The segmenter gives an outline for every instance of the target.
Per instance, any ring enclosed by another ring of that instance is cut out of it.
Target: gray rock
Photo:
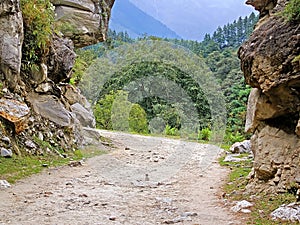
[[[242,142],[237,142],[233,144],[230,148],[230,151],[233,153],[251,153],[251,144],[250,140],[246,140]]]
[[[71,106],[72,113],[73,112],[74,112],[77,118],[80,122],[83,127],[89,127],[94,128],[96,124],[95,118],[93,114],[81,105],[78,103],[76,103]]]
[[[0,1],[0,63],[0,75],[2,72],[5,76],[5,80],[11,90],[16,90],[20,79],[21,58],[22,54],[21,50],[23,41],[23,20],[22,15],[20,9],[20,0],[8,1]]]
[[[9,188],[12,186],[5,180],[0,180],[0,189],[5,188]]]
[[[25,142],[25,146],[31,149],[35,149],[37,147],[35,143],[33,141],[29,140],[28,140],[26,141]]]
[[[72,24],[72,28],[62,31],[65,36],[72,39],[76,47],[81,47],[93,44],[106,39],[106,32],[108,28],[108,21],[110,17],[111,8],[115,0],[106,0],[102,1],[92,0],[84,0],[80,1],[76,0],[52,0],[52,2],[55,6],[56,20],[63,24]]]
[[[245,200],[243,200],[238,202],[234,205],[236,206],[231,207],[231,211],[236,212],[244,212],[242,211],[246,212],[242,209],[247,209],[253,206],[253,204]]]
[[[287,205],[285,204],[281,206],[270,214],[273,220],[280,220],[296,222],[300,222],[300,203],[291,203]]]
[[[0,150],[1,152],[1,156],[7,158],[13,157],[12,156],[13,154],[11,150],[7,149],[2,147]]]
[[[240,155],[238,154],[231,154],[227,155],[223,161],[226,162],[239,162],[248,160],[248,158],[246,157],[241,158],[237,157]]]
[[[5,136],[0,139],[7,144],[11,144],[11,141],[9,137]]]
[[[44,93],[51,92],[52,90],[52,84],[47,82],[48,83],[43,83],[39,84],[35,90],[36,92],[40,93]]]
[[[51,48],[48,60],[48,78],[55,82],[56,84],[60,82],[62,82],[70,78],[72,68],[75,62],[76,55],[74,51],[74,47],[72,42],[68,39],[58,37],[54,37]]]
[[[28,95],[28,100],[31,104],[35,112],[55,123],[61,126],[70,126],[74,123],[73,119],[73,115],[68,111],[60,101],[59,99],[54,96],[50,95],[38,95],[34,93],[32,93]]]

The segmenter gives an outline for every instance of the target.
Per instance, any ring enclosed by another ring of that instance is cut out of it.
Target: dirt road
[[[221,149],[214,146],[163,138],[141,136],[103,131],[99,131],[103,136],[111,138],[119,148],[109,154],[92,158],[86,161],[82,167],[62,167],[48,170],[42,173],[20,181],[10,189],[0,190],[0,224],[36,225],[55,224],[60,225],[64,224],[97,225],[117,224],[126,225],[182,224],[200,225],[216,225],[241,224],[229,212],[219,198],[219,187],[226,177],[227,171],[219,166],[216,160]]]

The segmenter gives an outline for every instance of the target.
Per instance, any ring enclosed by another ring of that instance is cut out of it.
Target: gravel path
[[[63,167],[47,170],[42,173],[20,181],[10,189],[0,190],[0,224],[37,225],[49,224],[66,225],[76,224],[85,225],[120,225],[188,224],[195,225],[230,225],[241,224],[227,210],[219,197],[219,189],[227,174],[226,169],[220,167],[216,160],[220,152],[219,148],[215,146],[164,138],[140,136],[115,132],[98,131],[104,136],[112,139],[118,148],[110,154],[100,156],[89,159],[81,167]]]

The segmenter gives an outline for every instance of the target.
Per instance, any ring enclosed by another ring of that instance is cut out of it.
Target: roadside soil
[[[19,181],[10,188],[0,190],[0,224],[33,225],[75,224],[86,225],[144,225],[167,224],[208,225],[230,225],[243,224],[228,209],[221,197],[220,187],[224,182],[229,171],[218,164],[217,159],[221,151],[218,147],[210,145],[165,138],[135,135],[116,132],[101,131],[101,135],[112,140],[116,148],[108,154],[91,158],[85,161],[82,166],[73,167],[67,166],[49,169],[40,174]]]

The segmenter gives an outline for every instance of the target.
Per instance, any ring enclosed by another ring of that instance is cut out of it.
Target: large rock
[[[276,6],[277,0],[247,0],[246,3],[246,4],[251,5],[263,15],[267,14],[269,11],[270,10],[274,8]]]
[[[251,153],[251,144],[250,140],[245,140],[242,142],[237,142],[233,144],[230,148],[230,151],[233,153],[240,153],[238,154],[245,153]]]
[[[251,192],[256,192],[257,190],[278,192],[287,191],[292,183],[295,183],[295,178],[300,172],[300,141],[299,137],[300,133],[299,111],[300,99],[300,64],[296,57],[300,55],[300,31],[298,22],[288,22],[283,18],[281,13],[288,1],[286,0],[248,0],[247,3],[255,6],[261,13],[261,17],[248,41],[243,44],[239,50],[239,55],[246,82],[254,88],[249,96],[247,113],[246,130],[255,134],[251,138],[252,151],[254,152],[254,167],[255,175],[246,188]]]
[[[76,103],[71,106],[72,113],[73,112],[74,112],[76,116],[76,117],[80,122],[82,126],[86,127],[95,128],[96,123],[94,115],[80,104],[78,103]]]
[[[71,71],[75,62],[76,55],[74,51],[74,47],[72,41],[69,40],[69,39],[57,37],[55,36],[53,40],[47,62],[48,70],[48,78],[57,83],[64,81],[67,81],[71,76]]]
[[[289,203],[291,204],[286,204],[282,205],[271,213],[271,216],[273,220],[280,220],[292,222],[296,222],[300,223],[300,204],[298,203]]]
[[[103,0],[105,1],[94,0],[51,0],[55,7],[56,18],[63,28],[62,33],[67,37],[72,39],[76,47],[81,47],[93,44],[106,39],[106,34],[112,6],[115,0]]]
[[[26,118],[30,111],[29,107],[23,102],[14,99],[10,99],[4,97],[0,99],[0,116],[14,124],[15,128],[15,131],[17,134],[23,131],[26,127]]]
[[[0,71],[1,79],[6,81],[8,86],[11,90],[18,90],[18,83],[20,79],[21,58],[22,54],[21,50],[22,46],[23,38],[23,22],[22,15],[20,9],[20,0],[2,0],[0,3]]]
[[[65,127],[69,127],[73,125],[74,121],[74,117],[70,111],[66,110],[65,106],[63,105],[57,97],[50,95],[40,95],[33,93],[32,93],[28,95],[27,100],[30,102],[33,109],[36,113],[46,118],[60,126]]]
[[[260,89],[254,88],[253,88],[249,96],[247,107],[247,111],[245,129],[246,132],[253,132],[257,127],[260,123],[260,121],[277,117],[285,114],[286,112],[285,108],[280,107],[276,104],[273,104],[269,97],[263,93]]]

